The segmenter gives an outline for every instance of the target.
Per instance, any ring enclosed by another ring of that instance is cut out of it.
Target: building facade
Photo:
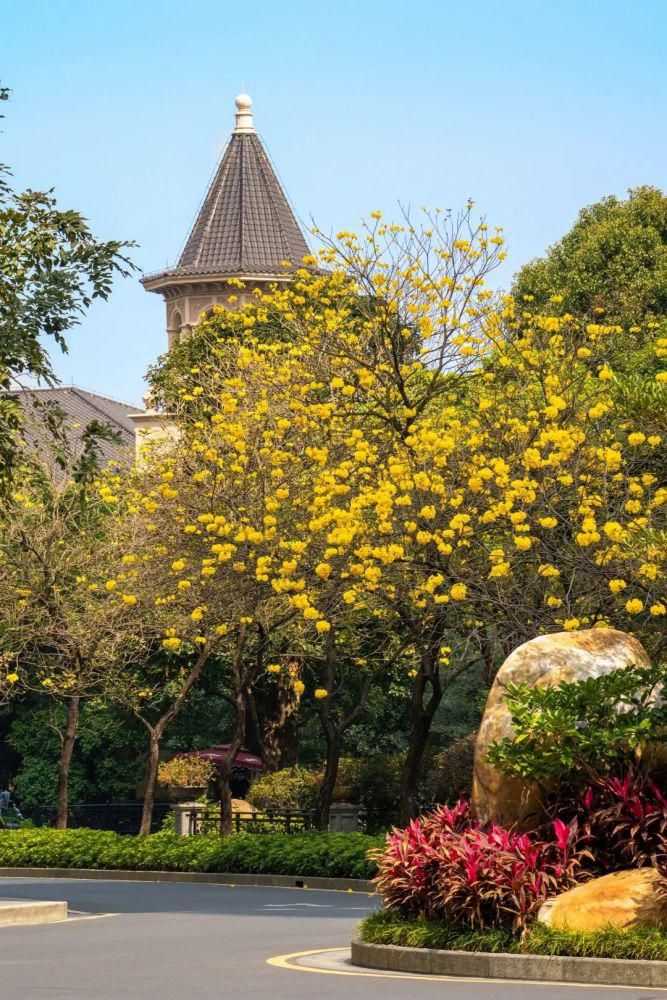
[[[148,291],[162,295],[165,304],[167,337],[170,348],[182,338],[187,338],[200,320],[214,305],[233,309],[246,303],[255,288],[289,280],[285,264],[300,265],[304,256],[309,252],[305,239],[262,142],[253,125],[252,100],[247,94],[236,97],[236,124],[176,267],[143,277],[142,283]],[[228,279],[242,279],[245,289],[229,288]],[[234,303],[228,302],[231,294],[237,297]]]
[[[309,248],[262,141],[254,128],[251,98],[246,93],[236,96],[235,126],[176,266],[141,278],[144,289],[163,296],[168,349],[191,335],[196,325],[216,306],[230,309],[241,307],[252,298],[254,290],[290,280],[288,265],[300,266]],[[159,436],[169,438],[174,434],[166,416],[153,409],[148,398],[146,412],[132,416],[136,431],[138,452],[142,444]],[[243,288],[236,287],[240,278]]]

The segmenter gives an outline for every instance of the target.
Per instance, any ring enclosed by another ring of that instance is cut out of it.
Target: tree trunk
[[[443,691],[439,677],[437,663],[429,662],[425,670],[423,664],[413,690],[411,704],[411,729],[408,749],[401,772],[399,796],[399,820],[402,825],[406,825],[417,815],[418,807],[417,786],[422,762],[433,718],[443,696]],[[424,699],[428,685],[431,687],[431,694],[425,706]]]
[[[58,767],[56,829],[66,829],[68,820],[68,785],[71,761],[77,734],[80,705],[80,695],[74,695],[69,698],[66,725]]]
[[[301,679],[302,669],[299,661],[294,660],[289,664],[287,672],[279,676],[267,708],[267,716],[262,735],[262,755],[266,770],[272,772],[295,764],[297,759],[297,751],[300,715],[300,696],[294,689],[294,681]]]
[[[319,791],[316,807],[316,825],[319,830],[328,830],[330,809],[338,773],[341,751],[341,734],[337,726],[329,720],[327,725],[323,718],[322,722],[324,729],[327,748],[325,771]]]
[[[160,745],[162,733],[153,727],[150,731],[148,762],[146,776],[146,786],[144,796],[140,829],[139,835],[150,835],[153,815],[159,760]]]
[[[229,781],[229,773],[226,777],[220,772],[216,783],[220,807],[220,813],[219,834],[221,838],[229,836],[233,831],[233,807],[231,789]]]
[[[192,687],[199,681],[203,668],[213,647],[207,644],[201,651],[179,693],[170,707],[154,726],[138,712],[134,706],[130,706],[136,715],[148,730],[150,740],[145,792],[141,820],[140,835],[149,834],[151,828],[156,788],[160,746],[167,727],[177,716],[182,708]]]
[[[230,785],[229,781],[236,755],[243,745],[246,727],[246,690],[242,680],[240,680],[235,697],[235,728],[228,752],[218,770],[217,786],[220,803],[220,836],[225,837],[233,832],[232,798]]]
[[[422,761],[430,729],[430,721],[423,712],[413,722],[408,749],[401,772],[399,798],[399,821],[402,826],[407,825],[418,813],[418,803],[417,788]]]

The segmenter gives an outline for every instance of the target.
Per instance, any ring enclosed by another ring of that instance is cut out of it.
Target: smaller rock
[[[538,920],[556,930],[583,931],[599,931],[609,927],[624,929],[640,926],[667,926],[667,898],[664,881],[657,869],[645,868],[618,872],[594,879],[546,901],[539,910]]]

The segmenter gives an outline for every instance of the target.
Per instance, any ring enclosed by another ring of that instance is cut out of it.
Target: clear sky
[[[18,187],[54,188],[62,206],[82,211],[99,237],[137,240],[136,262],[147,272],[175,261],[233,124],[234,96],[244,88],[254,99],[255,121],[300,218],[308,225],[311,216],[322,229],[354,228],[361,216],[379,207],[390,216],[398,203],[458,208],[470,195],[491,225],[504,225],[511,252],[501,282],[564,233],[584,204],[643,183],[667,187],[666,69],[667,1],[657,0],[432,0],[428,3],[399,0],[235,0],[5,0],[0,3],[0,72],[13,91],[0,138],[0,160],[11,164]],[[144,370],[166,346],[162,300],[131,279],[119,283],[108,303],[97,305],[70,338],[70,355],[54,358],[61,379],[135,402],[142,396]]]

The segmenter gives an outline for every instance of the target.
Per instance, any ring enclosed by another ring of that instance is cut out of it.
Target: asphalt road
[[[148,1000],[353,1000],[402,1000],[446,998],[463,1000],[664,1000],[667,990],[537,985],[441,979],[399,978],[275,967],[266,963],[270,957],[317,949],[338,949],[348,945],[358,920],[376,904],[365,894],[307,890],[212,885],[0,878],[0,895],[7,898],[67,900],[72,912],[69,921],[50,925],[0,928],[0,999],[7,1000],[39,1000],[43,997]]]

